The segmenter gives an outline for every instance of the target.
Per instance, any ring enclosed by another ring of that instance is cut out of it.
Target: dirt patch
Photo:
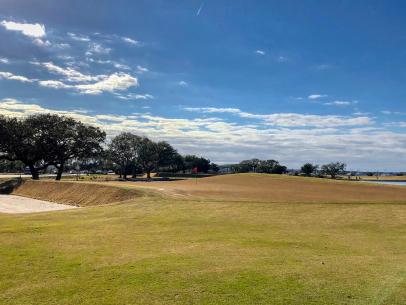
[[[34,181],[26,180],[18,187],[11,194],[58,203],[79,206],[91,206],[108,204],[120,202],[132,199],[139,197],[140,193],[139,191],[132,189],[126,189],[112,186],[88,183],[74,182]]]

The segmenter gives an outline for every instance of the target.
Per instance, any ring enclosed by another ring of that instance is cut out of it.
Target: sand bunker
[[[12,214],[19,213],[27,213],[40,212],[62,210],[76,208],[75,206],[54,203],[40,200],[23,197],[12,195],[0,195],[0,213],[8,213]]]

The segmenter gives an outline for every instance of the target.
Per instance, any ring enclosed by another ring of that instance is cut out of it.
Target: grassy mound
[[[120,202],[136,198],[140,192],[133,189],[132,190],[116,187],[98,184],[85,183],[65,182],[43,181],[32,181],[28,180],[12,191],[13,194],[22,196],[54,202],[79,206],[91,206],[108,204]]]

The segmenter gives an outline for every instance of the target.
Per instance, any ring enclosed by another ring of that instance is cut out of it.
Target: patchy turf
[[[88,206],[110,204],[130,200],[140,196],[141,192],[134,189],[128,189],[120,187],[115,187],[107,185],[101,185],[93,183],[68,182],[44,181],[39,181],[25,180],[22,184],[13,191],[12,194],[27,197],[49,201],[57,203],[68,204],[78,206]]]
[[[341,203],[337,204],[272,202],[255,195],[250,199],[244,196],[244,201],[232,201],[213,194],[205,198],[199,193],[182,198],[145,196],[123,204],[19,216],[0,215],[0,304],[10,305],[29,304],[107,304],[282,304],[364,304],[404,305],[406,301],[406,205],[386,199],[385,203]],[[337,183],[322,181],[334,189]],[[238,192],[242,187],[237,183],[234,188]],[[250,180],[251,176],[243,174],[243,179]]]

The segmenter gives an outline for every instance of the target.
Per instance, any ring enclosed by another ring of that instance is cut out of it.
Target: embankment
[[[120,202],[133,199],[140,197],[140,192],[137,190],[98,184],[75,182],[34,181],[26,180],[17,187],[11,192],[12,194],[31,198],[49,201],[53,202],[78,206],[91,206],[102,205]]]

